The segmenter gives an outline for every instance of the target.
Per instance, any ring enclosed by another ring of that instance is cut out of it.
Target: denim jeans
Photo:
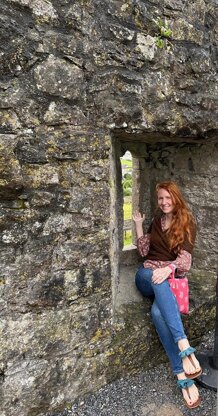
[[[151,269],[147,269],[141,266],[137,272],[135,278],[136,286],[143,296],[149,297],[153,297],[154,299],[151,310],[152,319],[162,344],[168,356],[174,374],[178,374],[184,371],[181,358],[178,355],[180,351],[177,344],[179,340],[187,338],[184,332],[183,324],[181,318],[176,299],[171,290],[167,279],[160,284],[154,284],[152,281],[152,276],[153,272]]]

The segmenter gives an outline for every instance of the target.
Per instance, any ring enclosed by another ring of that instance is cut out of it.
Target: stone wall
[[[69,405],[76,398],[122,375],[135,372],[164,359],[160,352],[160,346],[148,316],[148,306],[141,302],[128,302],[118,318],[115,312],[121,254],[118,235],[123,232],[116,216],[121,210],[116,191],[120,186],[116,168],[116,148],[126,147],[123,143],[144,142],[149,154],[146,162],[153,181],[161,177],[155,162],[164,167],[164,178],[173,173],[198,214],[199,226],[202,231],[197,253],[202,253],[200,283],[208,275],[208,296],[195,306],[198,315],[202,316],[201,332],[210,327],[214,314],[213,301],[214,273],[208,274],[207,245],[212,251],[210,259],[215,260],[215,236],[211,224],[216,222],[215,214],[217,185],[216,158],[212,150],[217,142],[217,0],[208,0],[109,1],[88,0],[73,2],[66,0],[1,0],[0,9],[0,240],[1,258],[0,285],[0,412],[1,416],[41,416]],[[172,31],[170,40],[163,39],[164,47],[159,49],[154,42],[160,32],[155,21],[166,18]],[[202,186],[206,199],[197,212]],[[172,154],[169,143],[177,143],[176,155]],[[178,170],[171,165],[175,159],[179,164]],[[189,174],[184,179],[183,172],[187,165]],[[195,340],[199,335],[192,329],[191,335]],[[191,143],[190,148],[182,148],[182,143]],[[165,151],[171,166],[165,164]],[[150,348],[155,351],[151,359]],[[184,154],[188,165],[183,164]]]

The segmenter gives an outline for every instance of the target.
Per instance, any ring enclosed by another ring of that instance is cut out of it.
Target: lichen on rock
[[[215,226],[217,222],[217,61],[217,14],[216,1],[197,0],[188,3],[181,0],[120,2],[114,1],[82,0],[78,2],[43,0],[2,0],[0,7],[0,181],[0,237],[1,259],[0,284],[0,381],[1,411],[8,416],[40,416],[61,410],[79,397],[119,377],[144,370],[166,359],[150,319],[150,304],[135,291],[134,275],[139,259],[134,248],[129,251],[122,251],[123,215],[120,157],[127,150],[131,151],[137,167],[133,173],[136,193],[133,199],[146,213],[146,227],[152,215],[155,202],[151,196],[158,181],[171,178],[178,182],[198,222],[198,232],[190,278],[191,298],[191,315],[183,320],[189,336],[196,345],[202,333],[213,327],[215,309],[214,295],[217,261],[217,243]],[[170,49],[156,47],[155,40],[160,34],[155,22],[166,17],[170,30]]]

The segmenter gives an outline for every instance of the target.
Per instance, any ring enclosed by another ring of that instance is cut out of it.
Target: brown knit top
[[[146,256],[146,260],[172,261],[176,259],[178,254],[171,249],[170,251],[167,236],[167,232],[162,230],[161,223],[161,217],[157,215],[153,220],[151,224],[148,229],[147,233],[150,234],[150,245],[149,250]],[[193,223],[191,226],[191,237],[192,243],[190,243],[187,236],[185,236],[185,239],[182,245],[181,249],[186,251],[192,253],[194,243],[196,235],[196,225]]]

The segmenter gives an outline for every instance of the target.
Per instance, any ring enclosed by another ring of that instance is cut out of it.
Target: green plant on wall
[[[125,177],[122,182],[123,188],[124,197],[125,196],[131,196],[132,194],[132,178],[131,174],[126,173]]]
[[[158,19],[159,20],[154,20],[154,22],[158,28],[159,32],[156,36],[155,39],[155,43],[157,47],[162,49],[166,43],[167,50],[170,50],[172,45],[169,39],[172,35],[172,30],[169,28],[168,23],[166,20]]]

